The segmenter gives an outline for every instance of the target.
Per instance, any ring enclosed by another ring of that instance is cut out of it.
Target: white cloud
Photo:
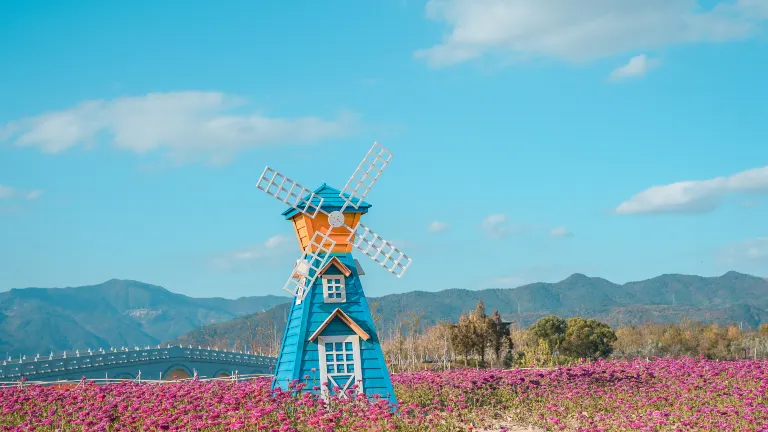
[[[259,112],[243,112],[247,105],[242,98],[217,92],[189,92],[151,93],[143,96],[87,101],[63,111],[45,113],[37,116],[14,121],[4,127],[0,126],[0,137],[20,147],[37,147],[48,153],[58,153],[79,145],[90,145],[105,137],[115,146],[138,153],[143,153],[164,148],[172,158],[179,162],[206,156],[213,162],[225,162],[238,152],[248,148],[287,143],[305,143],[348,134],[355,124],[355,116],[343,115],[335,120],[326,120],[315,117],[288,118],[268,117]]]
[[[30,200],[34,200],[40,197],[44,192],[40,190],[36,190],[24,191],[20,190],[7,186],[0,185],[0,199],[23,198]]]
[[[291,252],[300,255],[300,250],[297,244],[293,244],[287,236],[277,235],[268,239],[263,243],[235,251],[222,254],[213,258],[210,263],[213,269],[221,271],[237,271],[247,269],[258,263],[270,260],[284,256]]]
[[[709,180],[693,181],[684,181],[661,186],[653,186],[635,195],[621,204],[613,211],[618,214],[669,213],[703,212],[710,211],[719,206],[725,196],[736,193],[751,193],[768,192],[768,166],[740,172],[728,177],[717,177]]]
[[[768,237],[761,237],[732,244],[727,246],[722,250],[721,257],[726,264],[735,266],[755,264],[765,265],[768,270]]]
[[[6,199],[14,197],[16,193],[15,189],[6,186],[0,185],[0,199]]]
[[[616,69],[610,74],[609,79],[613,81],[618,81],[633,78],[639,78],[644,76],[652,69],[658,66],[660,60],[649,58],[644,54],[642,54],[631,58],[627,64]]]
[[[439,221],[434,221],[430,223],[428,227],[428,231],[431,232],[435,233],[444,231],[448,229],[450,227],[447,223]]]
[[[530,281],[524,278],[516,276],[506,276],[493,279],[490,282],[491,287],[496,288],[513,288],[518,287],[530,282]]]
[[[768,19],[768,2],[764,0],[739,0],[738,3],[739,8],[746,14],[757,18]]]
[[[480,224],[480,228],[485,232],[487,236],[494,238],[499,238],[507,236],[510,232],[509,228],[507,225],[507,217],[503,214],[491,214],[484,219]]]
[[[768,15],[768,0],[737,0],[733,2],[721,2],[709,9],[702,8],[696,0],[546,0],[430,0],[425,7],[428,18],[446,23],[451,28],[441,44],[416,52],[417,57],[426,59],[430,64],[437,67],[459,63],[493,53],[499,53],[519,57],[541,56],[573,62],[586,61],[624,53],[681,44],[722,42],[750,38],[759,34]]]
[[[512,234],[518,234],[537,230],[544,227],[523,223],[510,223],[506,215],[504,214],[490,214],[480,223],[480,228],[489,238],[502,238]]]
[[[550,236],[555,237],[569,237],[573,236],[573,233],[571,232],[563,226],[558,227],[554,228],[550,231]]]
[[[43,191],[39,190],[34,190],[30,191],[25,194],[25,198],[28,200],[34,200],[40,197],[43,193]]]

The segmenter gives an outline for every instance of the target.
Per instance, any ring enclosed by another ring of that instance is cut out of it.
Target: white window
[[[343,275],[331,275],[322,277],[324,303],[342,303],[346,302],[345,280]]]
[[[358,335],[320,337],[318,343],[321,383],[328,383],[322,387],[323,396],[326,397],[330,394],[337,394],[346,398],[346,391],[352,389],[352,385],[357,385],[357,393],[363,393],[359,340]],[[333,390],[338,387],[338,391]]]

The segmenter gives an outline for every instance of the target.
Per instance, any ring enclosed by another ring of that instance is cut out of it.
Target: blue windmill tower
[[[324,397],[335,394],[345,398],[350,391],[389,399],[392,403],[396,401],[391,381],[360,278],[364,273],[359,263],[351,254],[354,247],[400,278],[413,260],[361,223],[360,218],[372,207],[364,200],[392,157],[392,152],[375,142],[344,188],[340,191],[324,184],[313,192],[267,166],[257,184],[258,188],[290,206],[282,215],[291,220],[303,253],[296,263],[284,289],[295,297],[288,319],[277,362],[273,386],[286,390],[293,380],[305,381],[304,377],[309,376],[320,383],[319,393]],[[304,390],[318,393],[311,383]]]

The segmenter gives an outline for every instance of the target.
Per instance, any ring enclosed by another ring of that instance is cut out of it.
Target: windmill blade
[[[393,155],[390,151],[377,142],[375,142],[358,167],[346,184],[342,190],[340,196],[345,202],[344,207],[351,206],[357,209],[368,194],[380,175],[387,166]]]
[[[364,253],[370,258],[392,273],[400,279],[413,260],[406,255],[389,242],[384,239],[362,223],[358,223],[356,227],[352,229],[348,241],[354,236],[355,238],[353,245]]]
[[[282,289],[297,297],[296,303],[300,304],[309,292],[320,272],[325,266],[330,259],[330,254],[337,243],[330,238],[330,226],[325,232],[321,231],[316,231],[306,247],[303,255],[297,262],[290,277]]]
[[[324,199],[305,187],[267,166],[258,181],[256,187],[271,196],[299,211],[313,218],[316,216],[322,204]],[[304,199],[308,196],[308,199]]]

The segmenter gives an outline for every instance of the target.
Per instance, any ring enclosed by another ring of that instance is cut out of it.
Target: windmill
[[[356,392],[371,396],[378,395],[395,403],[393,388],[359,276],[365,274],[351,252],[355,248],[398,277],[402,277],[413,260],[361,222],[360,218],[372,206],[364,201],[392,157],[392,152],[375,142],[341,191],[324,184],[312,191],[267,166],[258,181],[256,187],[290,207],[282,215],[292,221],[302,252],[283,288],[295,297],[287,322],[275,371],[273,386],[287,390],[295,380],[316,382],[323,398],[335,394],[344,398]],[[305,382],[307,391],[318,392],[313,382]]]

